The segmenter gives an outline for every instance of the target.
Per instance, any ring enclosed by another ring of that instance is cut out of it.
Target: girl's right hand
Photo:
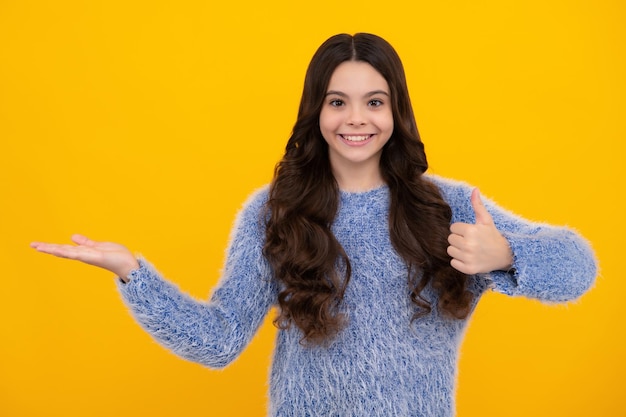
[[[76,260],[111,271],[119,277],[125,282],[129,281],[128,275],[132,270],[140,268],[137,260],[127,248],[119,244],[108,242],[99,242],[91,240],[84,236],[77,234],[70,239],[77,245],[56,244],[37,242],[32,242],[30,246],[40,252],[50,254],[58,257]]]

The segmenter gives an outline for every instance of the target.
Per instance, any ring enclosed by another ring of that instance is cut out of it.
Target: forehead
[[[388,84],[384,77],[372,66],[366,62],[358,61],[347,61],[340,64],[334,71],[330,79],[327,91],[358,92],[367,92],[375,90],[381,90],[389,93],[389,89]]]

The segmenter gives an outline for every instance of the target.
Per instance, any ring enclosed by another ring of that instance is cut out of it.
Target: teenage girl
[[[380,37],[364,33],[333,36],[319,47],[308,67],[297,120],[271,184],[249,197],[233,229],[222,278],[208,301],[200,302],[182,293],[144,259],[138,259],[122,245],[95,241],[80,235],[73,236],[74,245],[35,243],[31,246],[44,253],[81,261],[110,271],[118,277],[119,291],[136,319],[158,342],[181,356],[214,368],[226,367],[246,347],[272,306],[278,306],[274,324],[279,328],[270,377],[270,416],[452,416],[458,351],[468,318],[486,289],[560,303],[578,298],[594,283],[597,263],[587,242],[571,230],[526,221],[482,199],[477,190],[465,184],[426,174],[428,165],[411,106],[402,64],[394,49]]]

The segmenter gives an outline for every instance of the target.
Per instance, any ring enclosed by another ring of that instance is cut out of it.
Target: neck
[[[377,188],[385,184],[385,182],[382,177],[378,163],[374,166],[364,166],[361,164],[347,167],[343,165],[339,170],[337,167],[333,167],[333,174],[341,190],[351,192],[359,192],[366,191]]]

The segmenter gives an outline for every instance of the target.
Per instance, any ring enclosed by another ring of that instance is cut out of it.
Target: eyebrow
[[[375,90],[365,94],[364,97],[370,97],[379,94],[380,94],[388,96],[390,94],[383,90]],[[325,95],[325,96],[332,95],[337,95],[343,97],[347,97],[347,94],[340,91],[334,90],[329,90]]]

